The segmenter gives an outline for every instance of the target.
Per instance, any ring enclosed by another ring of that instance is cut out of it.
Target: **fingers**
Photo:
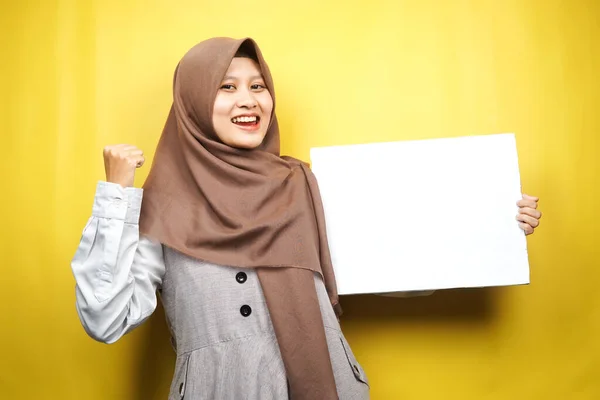
[[[523,193],[523,195],[522,193],[523,199],[535,201],[535,202],[539,201],[539,198],[534,196],[531,196],[527,194]]]
[[[533,233],[534,232],[534,228],[529,225],[530,224],[522,223],[523,222],[519,223],[520,228],[524,231],[526,235],[529,235]]]
[[[142,167],[145,161],[145,158],[141,155],[137,156],[135,156],[130,158],[130,159],[135,166],[137,168],[138,168]]]
[[[522,214],[530,216],[536,219],[540,219],[542,216],[542,212],[539,211],[539,210],[529,207],[521,207],[519,210],[519,214]]]
[[[144,156],[141,154],[137,154],[133,155],[129,155],[125,156],[121,155],[121,159],[131,166],[137,168],[141,167],[144,164],[145,160]]]
[[[133,186],[135,175],[135,169],[143,166],[145,159],[142,150],[133,145],[125,144],[109,145],[104,148],[104,159],[106,178],[107,182],[117,183],[124,187]]]
[[[143,155],[143,151],[139,149],[136,148],[128,151],[126,152],[127,156],[132,157],[144,156]]]
[[[518,222],[519,221],[528,225],[533,228],[535,228],[539,226],[539,220],[531,216],[524,214],[518,214],[516,218]]]
[[[539,198],[527,194],[523,194],[521,199],[517,202],[519,208],[519,212],[516,218],[519,223],[520,228],[524,231],[526,235],[532,234],[539,225],[539,220],[542,216],[541,212],[537,210]]]
[[[107,154],[107,153],[114,154],[121,154],[134,155],[143,154],[142,150],[133,145],[123,144],[118,144],[120,145],[116,145],[106,146],[104,149],[104,153]]]
[[[132,145],[122,144],[118,144],[116,145],[109,145],[104,147],[104,154],[114,154],[118,153],[122,151],[126,148],[131,146]]]
[[[121,144],[117,145],[106,146],[104,149],[104,156],[105,160],[112,159],[118,159],[125,160],[138,168],[142,166],[144,162],[143,151],[135,146],[126,144]]]
[[[120,149],[120,152],[129,156],[134,156],[141,155],[143,154],[142,150],[138,148],[135,146],[129,145],[127,145]]]
[[[523,198],[517,202],[517,205],[520,207],[528,207],[533,209],[537,209],[538,208],[538,204],[537,200],[535,200]]]

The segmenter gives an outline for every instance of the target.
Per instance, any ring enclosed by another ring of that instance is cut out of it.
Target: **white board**
[[[380,293],[472,287],[516,285],[529,283],[529,269],[526,239],[515,218],[518,211],[516,202],[522,197],[515,136],[511,134],[492,135],[315,148],[311,149],[311,164],[318,181],[324,205],[330,249],[340,294]]]

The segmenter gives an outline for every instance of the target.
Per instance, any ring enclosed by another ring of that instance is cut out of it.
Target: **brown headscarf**
[[[145,183],[140,223],[141,233],[189,256],[220,265],[257,269],[286,370],[292,399],[338,399],[326,341],[324,328],[314,284],[313,271],[322,274],[331,303],[337,314],[341,313],[326,235],[323,208],[316,180],[306,164],[296,159],[280,156],[278,123],[274,111],[263,143],[257,149],[245,150],[230,147],[219,140],[212,124],[213,105],[221,82],[236,52],[242,47],[255,52],[263,77],[275,104],[275,93],[271,75],[258,47],[252,39],[213,38],[197,44],[180,61],[174,76],[173,104],[157,148],[151,170]]]

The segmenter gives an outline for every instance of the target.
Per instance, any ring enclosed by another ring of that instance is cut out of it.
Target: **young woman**
[[[77,311],[87,333],[96,340],[111,344],[147,319],[157,307],[156,291],[160,292],[177,357],[169,399],[369,399],[368,379],[341,332],[337,317],[341,314],[326,238],[323,211],[316,179],[303,162],[279,155],[279,137],[272,77],[257,45],[252,39],[213,38],[197,44],[181,59],[174,76],[174,100],[143,189],[133,187],[135,169],[144,163],[142,151],[131,145],[108,146],[104,152],[106,182],[98,182],[92,216],[86,226],[71,266],[76,280]],[[538,224],[537,199],[526,197],[519,204],[521,226],[530,234]]]

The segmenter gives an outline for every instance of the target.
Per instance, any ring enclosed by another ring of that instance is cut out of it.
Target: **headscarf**
[[[252,39],[211,38],[196,45],[185,54],[176,68],[173,85],[173,103],[158,145],[149,175],[145,183],[140,222],[140,232],[186,255],[214,264],[243,268],[256,268],[286,370],[291,398],[317,400],[338,399],[322,319],[314,282],[314,272],[322,276],[332,305],[337,314],[341,314],[327,240],[323,208],[316,179],[306,164],[293,158],[280,156],[279,131],[275,110],[275,92],[271,74],[258,46]],[[233,58],[241,47],[254,52],[267,87],[273,99],[274,106],[266,136],[260,146],[252,150],[234,148],[223,143],[216,134],[212,121],[214,102],[222,80]]]

